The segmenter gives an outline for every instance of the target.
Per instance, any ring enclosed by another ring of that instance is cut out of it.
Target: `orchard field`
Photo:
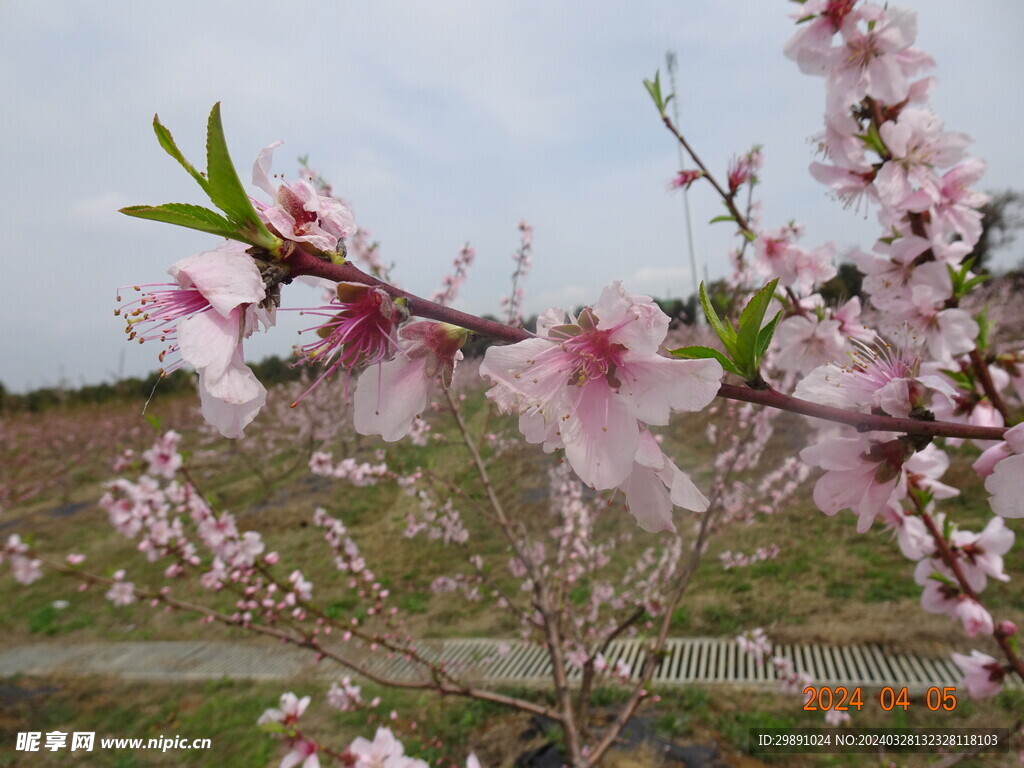
[[[330,562],[324,542],[308,529],[313,509],[320,506],[342,519],[416,635],[425,639],[458,637],[517,638],[519,624],[505,612],[431,589],[433,580],[452,572],[451,554],[440,541],[406,538],[407,518],[416,505],[396,484],[384,482],[355,492],[349,482],[312,474],[308,461],[317,450],[373,461],[383,448],[389,467],[421,468],[478,500],[483,494],[450,413],[439,406],[423,416],[430,428],[423,445],[385,444],[351,431],[339,381],[295,409],[287,408],[306,381],[277,384],[268,407],[242,440],[226,441],[205,428],[190,391],[157,396],[143,412],[143,400],[117,398],[99,405],[52,403],[36,412],[8,409],[2,415],[4,489],[22,495],[5,506],[2,526],[32,540],[40,553],[83,552],[92,572],[108,574],[127,565],[137,587],[159,582],[163,565],[146,563],[132,543],[114,531],[98,501],[126,449],[141,455],[163,430],[178,430],[190,476],[220,510],[231,510],[242,527],[263,530],[268,548],[301,565],[327,612],[340,616],[362,609]],[[940,657],[965,646],[958,624],[919,609],[920,593],[890,531],[880,528],[858,535],[843,515],[831,519],[813,507],[807,481],[779,510],[742,508],[717,528],[690,588],[671,619],[671,636],[729,638],[761,626],[774,643],[879,644],[888,650]],[[19,677],[4,681],[0,739],[27,728],[89,730],[132,736],[174,731],[212,737],[218,754],[175,756],[180,765],[220,765],[222,749],[239,756],[237,764],[276,766],[277,743],[254,728],[255,721],[286,687],[323,700],[328,684],[316,679],[255,684],[225,679],[203,683],[130,683],[116,679]],[[29,644],[210,639],[254,642],[246,631],[202,624],[194,616],[141,603],[115,608],[97,585],[79,592],[76,580],[49,576],[27,587],[0,581],[2,649]],[[746,756],[747,728],[821,726],[820,713],[803,712],[801,694],[719,686],[663,687],[660,702],[645,705],[639,717],[660,744],[715,745],[729,766],[754,766],[772,758]],[[487,765],[504,766],[552,736],[524,717],[490,704],[382,689],[379,714],[318,712],[315,725],[345,741],[393,708],[447,745],[469,745]],[[521,445],[503,451],[495,481],[502,501],[533,521],[550,520],[546,471],[556,460]],[[1012,722],[1024,707],[1024,694],[1017,688],[983,703],[963,699],[954,713],[873,711],[868,707],[857,718],[857,726],[962,726]],[[683,416],[662,431],[665,446],[703,483],[712,478],[709,426],[724,427],[725,416],[721,413]],[[662,536],[639,531],[620,503],[595,496],[601,538],[630,537],[630,542],[614,554],[626,562]],[[773,460],[800,445],[808,428],[805,418],[786,414],[757,468],[735,478],[737,494],[775,468]],[[456,381],[467,426],[480,442],[502,423],[472,376]],[[997,584],[989,596],[991,609],[1017,622],[1024,621],[1024,597],[1012,584]],[[865,755],[776,756],[774,765],[862,765]],[[949,474],[967,490],[980,483],[969,468],[978,451],[966,445],[957,452]],[[160,758],[114,752],[91,757],[81,765],[161,765]],[[612,765],[659,765],[652,742],[614,754]],[[484,556],[502,563],[511,552],[501,539],[483,527],[473,543]],[[778,555],[727,569],[722,553],[751,553],[774,544]],[[965,526],[982,521],[984,512],[965,502],[956,505],[956,516]],[[202,600],[204,589],[187,581],[174,588],[178,598]],[[421,742],[422,756],[449,755],[429,739]],[[599,701],[625,695],[611,684],[597,693]],[[894,765],[929,765],[927,758],[902,757]],[[979,765],[1000,765],[1006,755],[977,758]],[[1024,564],[1018,550],[1006,564],[1009,571]],[[527,734],[510,755],[507,740]],[[685,536],[697,516],[679,521]],[[0,764],[21,764],[8,753]],[[467,506],[467,525],[478,523]],[[503,586],[517,589],[510,573]]]

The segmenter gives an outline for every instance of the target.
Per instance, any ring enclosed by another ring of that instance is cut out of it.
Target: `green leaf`
[[[754,242],[757,238],[757,234],[749,230],[743,230],[742,234],[748,242]]]
[[[979,327],[979,331],[976,343],[979,352],[984,354],[987,350],[991,325],[988,316],[987,307],[984,307],[975,318]]]
[[[158,206],[131,206],[120,209],[123,214],[138,218],[164,222],[217,235],[226,238],[239,239],[238,227],[214,211],[197,205],[172,203]]]
[[[234,222],[240,225],[247,235],[246,241],[272,250],[280,243],[266,228],[258,216],[239,178],[229,154],[224,134],[220,113],[220,102],[213,106],[208,120],[207,141],[207,156],[208,192],[211,200]]]
[[[663,101],[660,83],[660,72],[656,72],[654,80],[643,79],[644,85],[655,104],[656,107],[661,115],[664,116],[667,101]]]
[[[724,369],[732,373],[739,375],[740,373],[733,362],[722,352],[714,348],[703,346],[689,346],[670,351],[672,355],[677,358],[688,359],[717,359]]]
[[[775,289],[778,283],[778,277],[761,288],[747,303],[741,313],[739,320],[740,330],[752,321],[756,323],[759,329],[765,313],[774,295]]]
[[[709,223],[711,224],[726,221],[731,221],[735,222],[736,220],[734,216],[726,214],[726,215],[717,216],[711,219]]]
[[[154,115],[153,124],[154,131],[162,148],[183,167],[199,184],[208,195],[209,193],[209,183],[205,176],[200,172],[190,163],[185,158],[177,147],[169,130],[159,122],[158,115]]]
[[[775,328],[782,317],[784,311],[780,310],[771,321],[762,328],[758,334],[756,349],[756,361],[759,365],[761,359],[768,348],[773,336]]]
[[[718,316],[709,298],[703,280],[699,286],[699,297],[702,308],[710,325],[725,347],[727,351],[734,354],[736,337],[735,331],[730,327],[725,326]]]

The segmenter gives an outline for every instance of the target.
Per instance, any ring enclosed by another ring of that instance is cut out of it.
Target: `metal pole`
[[[693,294],[697,293],[699,281],[690,208],[688,197],[688,189],[683,187],[683,196],[686,228]],[[673,118],[677,127],[680,127],[679,106],[679,98],[676,85],[676,73],[677,59],[674,51],[668,51],[665,56],[669,75],[672,97]],[[682,145],[677,143],[680,171],[685,167],[686,159]],[[704,318],[698,303],[695,313],[694,322],[698,327],[704,324]]]

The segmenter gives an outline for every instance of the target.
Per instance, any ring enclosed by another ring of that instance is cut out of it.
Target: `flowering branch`
[[[940,436],[1001,441],[1005,432],[1004,427],[987,427],[938,421],[927,421],[861,413],[856,411],[817,404],[790,396],[773,389],[755,389],[722,383],[718,393],[719,397],[753,403],[817,418],[854,426],[860,431],[886,431],[928,436]],[[310,275],[336,281],[358,282],[380,288],[396,299],[404,299],[411,314],[456,325],[499,341],[514,343],[531,338],[532,334],[527,331],[439,305],[383,282],[363,272],[352,264],[336,265],[320,259],[298,250],[288,259],[294,275]]]

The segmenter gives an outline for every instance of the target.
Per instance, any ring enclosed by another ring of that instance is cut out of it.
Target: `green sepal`
[[[758,372],[760,360],[759,349],[761,325],[766,311],[772,300],[778,282],[778,277],[767,284],[750,299],[742,311],[738,323],[735,360],[745,378],[753,379]]]
[[[727,356],[717,349],[699,345],[685,347],[669,351],[674,357],[684,359],[714,359],[718,361],[726,371],[739,375],[741,375],[735,365]]]
[[[121,208],[120,212],[132,217],[168,223],[217,235],[225,238],[240,239],[238,228],[218,213],[198,205],[173,203],[157,206],[140,205]]]

